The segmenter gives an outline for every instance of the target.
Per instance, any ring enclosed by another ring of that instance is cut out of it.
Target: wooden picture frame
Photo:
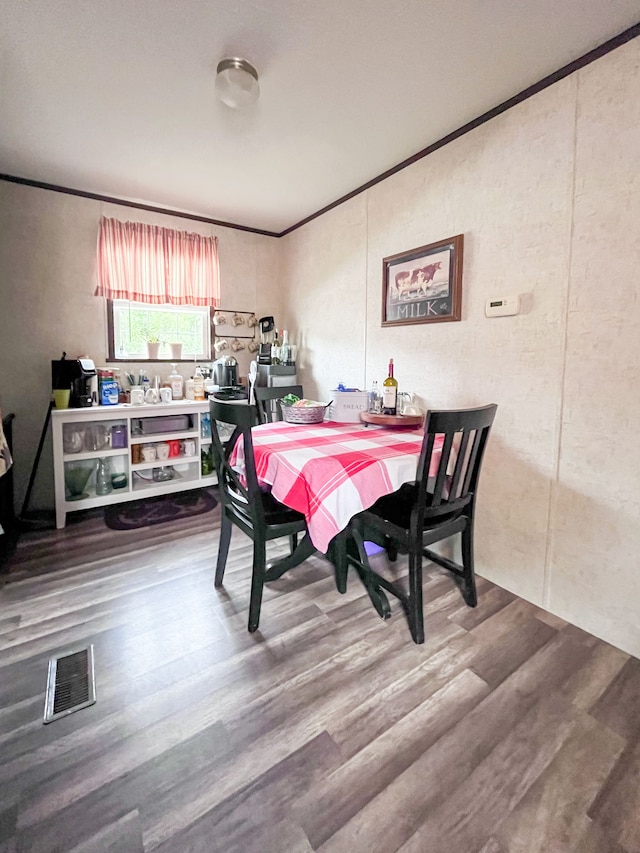
[[[459,321],[461,317],[463,234],[390,256],[383,259],[382,326],[408,325],[412,324]]]

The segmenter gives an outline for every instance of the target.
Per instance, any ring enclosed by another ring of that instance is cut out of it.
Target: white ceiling
[[[640,21],[640,0],[309,0],[28,0],[1,0],[0,13],[0,173],[174,209],[274,232],[286,229]],[[247,113],[233,112],[214,97],[215,69],[220,58],[236,55],[248,59],[260,72],[261,98]]]

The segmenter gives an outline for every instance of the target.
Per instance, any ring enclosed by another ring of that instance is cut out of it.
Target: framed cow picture
[[[457,321],[461,319],[462,267],[463,255],[463,234],[387,257],[383,261],[382,326]]]

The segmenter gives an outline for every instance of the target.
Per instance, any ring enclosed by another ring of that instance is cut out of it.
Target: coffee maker
[[[246,388],[239,384],[238,369],[238,364],[236,359],[231,356],[219,358],[213,365],[213,379],[219,389],[213,391],[213,395],[218,399],[225,400],[239,400],[248,398]]]
[[[88,358],[72,359],[67,359],[64,352],[61,360],[51,360],[52,389],[70,389],[70,407],[90,407],[93,403],[94,387],[97,374],[93,360]]]

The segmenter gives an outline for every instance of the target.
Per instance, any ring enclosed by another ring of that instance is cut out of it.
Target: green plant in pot
[[[159,355],[159,351],[161,344],[160,339],[156,336],[151,335],[147,339],[147,353],[149,359],[158,359]]]

